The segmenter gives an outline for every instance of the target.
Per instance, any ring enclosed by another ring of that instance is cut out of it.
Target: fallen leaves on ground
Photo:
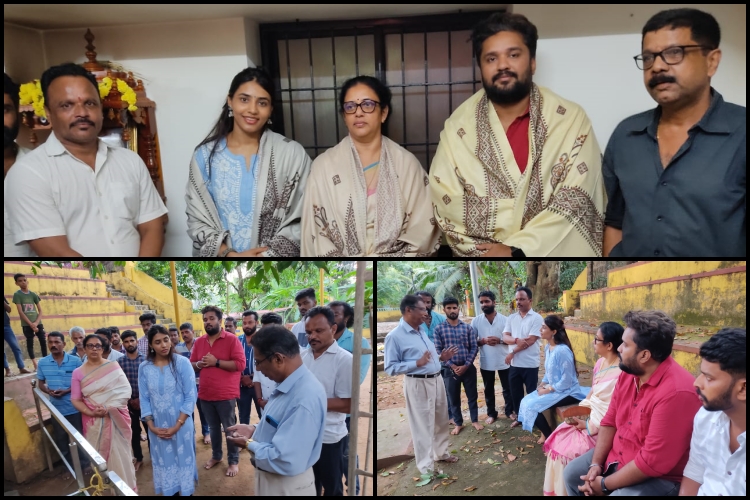
[[[521,462],[523,463],[528,463],[529,461],[530,460],[526,459]]]
[[[468,492],[476,490],[478,488],[475,486],[470,486],[466,488],[463,490]]]
[[[527,448],[534,448],[534,445],[526,445]]]
[[[509,453],[508,455],[508,459],[510,463],[518,458],[514,455]]]

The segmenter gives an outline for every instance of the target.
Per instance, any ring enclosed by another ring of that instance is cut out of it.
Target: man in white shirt
[[[509,347],[503,340],[503,332],[507,318],[495,310],[496,300],[495,294],[490,291],[482,291],[479,295],[479,302],[483,314],[476,317],[472,320],[471,325],[477,333],[477,339],[480,355],[480,372],[483,379],[487,412],[486,424],[491,424],[497,419],[498,415],[495,404],[495,392],[494,387],[496,370],[500,379],[505,406],[505,414],[509,419],[514,411],[508,378],[510,367],[504,360],[510,352]]]
[[[299,344],[303,348],[308,347],[308,340],[306,336],[305,324],[307,320],[305,316],[309,310],[317,305],[315,291],[313,288],[307,288],[298,292],[295,299],[300,315],[300,321],[293,326],[291,332],[297,336]]]
[[[726,328],[719,331],[700,347],[701,362],[699,375],[694,384],[703,406],[695,416],[689,459],[684,469],[679,496],[746,496],[746,328]]]
[[[47,117],[52,127],[52,133],[44,144],[22,158],[8,174],[5,203],[16,243],[26,241],[39,257],[121,256],[160,257],[164,241],[164,215],[168,212],[157,192],[146,166],[137,154],[127,149],[109,146],[97,138],[103,123],[103,112],[97,84],[92,74],[72,63],[49,68],[42,74],[41,83]],[[29,194],[33,192],[33,203],[29,204]]]
[[[352,354],[339,346],[335,339],[336,325],[333,311],[328,306],[312,307],[307,313],[306,330],[310,346],[302,352],[302,362],[314,374],[325,389],[327,400],[327,408],[322,448],[319,459],[313,466],[317,496],[324,487],[326,496],[343,496],[342,476],[343,472],[343,457],[348,433],[345,422],[346,416],[351,407],[352,371]]]
[[[517,312],[510,315],[507,320],[503,332],[503,339],[506,344],[513,346],[505,359],[506,363],[510,365],[509,379],[514,415],[518,414],[520,403],[524,396],[524,384],[528,394],[536,390],[538,381],[538,369],[540,365],[540,330],[543,323],[543,318],[531,308],[532,293],[530,289],[524,286],[516,288],[516,296]],[[512,423],[511,428],[522,424],[516,420]]]

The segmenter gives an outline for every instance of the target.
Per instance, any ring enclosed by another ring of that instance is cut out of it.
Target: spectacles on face
[[[257,360],[257,358],[256,357],[255,364],[256,368],[261,364],[271,358],[274,355],[267,357],[261,360]]]
[[[657,57],[661,57],[666,64],[671,65],[679,64],[684,59],[685,49],[692,48],[699,48],[709,50],[711,48],[703,45],[682,45],[669,47],[658,53],[653,53],[647,52],[633,57],[639,70],[647,70],[651,68],[655,62]]]
[[[427,309],[426,307],[413,307],[413,309],[417,310],[423,313],[424,313],[428,310]]]
[[[605,340],[601,339],[595,337],[593,341],[594,345],[595,344],[598,342],[605,342],[603,341]]]
[[[370,113],[374,112],[376,105],[379,105],[380,103],[376,101],[367,99],[358,104],[353,101],[345,102],[343,105],[343,109],[346,114],[354,114],[359,106],[364,113]]]
[[[103,346],[100,344],[86,344],[85,347],[92,350],[99,350],[103,349]]]

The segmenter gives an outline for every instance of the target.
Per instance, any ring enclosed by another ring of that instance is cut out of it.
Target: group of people
[[[274,81],[262,68],[246,68],[233,78],[215,126],[193,152],[186,191],[187,228],[195,257],[309,256],[429,256],[439,250],[442,234],[454,255],[495,257],[556,256],[745,256],[745,107],[727,103],[710,84],[721,60],[720,27],[712,15],[698,10],[681,8],[658,12],[643,26],[641,52],[633,59],[657,108],[624,119],[612,135],[602,156],[591,122],[582,107],[534,83],[538,29],[522,14],[498,13],[477,24],[472,33],[473,52],[481,74],[482,88],[454,111],[446,121],[432,165],[421,165],[414,155],[381,133],[393,107],[390,88],[372,75],[348,79],[338,92],[339,109],[349,135],[312,161],[302,145],[271,130],[271,113],[279,105]],[[5,74],[5,255],[72,256],[159,256],[163,248],[165,208],[141,159],[129,150],[108,146],[96,137],[102,129],[102,108],[95,77],[73,63],[48,68],[41,77],[44,106],[53,131],[46,143],[31,153],[18,146],[18,87]],[[25,195],[35,193],[35,210],[25,208]]]
[[[495,310],[495,294],[489,290],[480,293],[481,314],[468,323],[459,319],[459,302],[448,296],[441,301],[447,318],[432,310],[435,300],[427,291],[405,296],[400,305],[402,316],[398,326],[385,337],[385,371],[389,376],[404,374],[404,391],[417,468],[424,474],[435,470],[435,461],[454,463],[459,458],[449,453],[449,437],[462,429],[461,387],[463,383],[473,426],[479,431],[475,358],[478,353],[487,406],[486,424],[493,424],[499,416],[495,405],[494,370],[498,371],[510,429],[521,425],[525,432],[537,427],[547,460],[543,489],[544,495],[746,495],[745,444],[746,406],[746,329],[723,328],[700,347],[700,372],[697,379],[671,357],[677,324],[662,311],[630,311],[623,317],[624,327],[615,322],[602,322],[593,337],[593,350],[599,357],[593,368],[592,388],[579,386],[575,356],[562,318],[556,315],[542,316],[531,309],[532,293],[526,286],[516,289],[517,311],[507,317]],[[553,430],[543,412],[564,406],[567,419]],[[543,380],[538,384],[541,341],[545,339]]]
[[[169,328],[157,323],[154,313],[141,314],[142,338],[133,329],[120,332],[117,327],[101,328],[88,335],[82,327],[71,327],[69,335],[75,347],[65,351],[65,334],[55,331],[46,335],[46,345],[51,353],[39,361],[37,374],[41,391],[49,395],[50,402],[92,445],[127,485],[137,491],[137,473],[143,463],[142,441],[148,441],[155,493],[166,495],[193,495],[198,478],[194,410],[198,406],[204,443],[211,446],[212,456],[202,467],[209,470],[223,461],[223,440],[226,444],[228,464],[225,474],[230,477],[238,476],[241,449],[249,449],[255,476],[255,495],[310,495],[341,496],[348,481],[350,411],[351,403],[354,310],[348,303],[339,301],[318,307],[313,288],[301,290],[296,296],[302,324],[306,345],[301,347],[298,336],[286,329],[281,315],[271,312],[262,315],[250,310],[242,312],[242,334],[236,335],[237,320],[213,305],[202,308],[205,335],[196,337],[191,323]],[[68,463],[72,463],[65,429],[53,418],[54,439]],[[371,360],[371,355],[362,355],[359,383],[363,382]],[[258,423],[250,425],[252,402],[256,407]],[[90,471],[89,459],[80,452],[83,470]],[[362,338],[362,348],[369,349],[369,342]],[[235,411],[239,402],[239,424]]]

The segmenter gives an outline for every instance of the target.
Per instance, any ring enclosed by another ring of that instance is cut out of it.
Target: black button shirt
[[[656,135],[657,127],[661,114],[661,107],[627,118],[619,124],[610,139],[603,158],[603,175],[608,197],[605,225],[623,230],[622,241],[611,250],[610,257],[746,257],[746,108],[725,102],[720,94],[713,89],[711,103],[703,118],[689,130],[687,139],[666,167],[662,167]]]

